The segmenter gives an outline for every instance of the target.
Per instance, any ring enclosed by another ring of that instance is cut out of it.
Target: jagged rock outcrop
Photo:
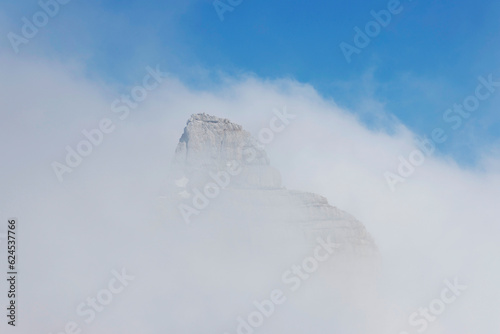
[[[188,168],[210,168],[214,167],[219,168],[224,167],[228,161],[235,160],[241,163],[246,162],[244,158],[244,153],[246,149],[255,149],[258,154],[249,164],[256,165],[269,165],[269,160],[266,154],[259,146],[249,133],[243,130],[242,126],[232,123],[228,120],[219,118],[205,114],[195,114],[190,117],[178,144],[175,154],[175,160]]]
[[[267,154],[255,139],[239,125],[232,123],[228,120],[205,114],[195,114],[189,119],[176,149],[174,161],[178,168],[184,172],[193,183],[201,183],[209,180],[209,174],[225,170],[232,165],[236,168],[241,167],[241,172],[236,176],[229,186],[236,187],[273,189],[281,187],[281,178],[279,172],[270,166]]]
[[[347,213],[329,204],[326,198],[316,194],[282,188],[280,173],[270,165],[269,158],[261,145],[247,132],[242,127],[227,120],[204,114],[195,114],[189,119],[177,147],[174,159],[175,173],[173,200],[182,204],[177,205],[183,218],[209,217],[208,213],[203,212],[209,201],[215,202],[225,199],[226,205],[209,204],[217,211],[215,217],[223,217],[236,209],[241,217],[252,216],[255,221],[265,220],[267,216],[272,216],[271,223],[282,230],[283,234],[300,231],[306,243],[314,244],[317,237],[331,236],[341,251],[359,254],[377,254],[375,243],[363,224]],[[224,205],[230,206],[231,210],[224,211]]]

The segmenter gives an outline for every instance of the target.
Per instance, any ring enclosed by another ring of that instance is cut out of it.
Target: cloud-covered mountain
[[[261,143],[241,126],[228,120],[205,114],[195,114],[190,117],[177,146],[174,158],[170,197],[173,201],[178,220],[182,220],[186,223],[193,223],[211,219],[215,215],[222,219],[245,212],[245,220],[250,216],[259,221],[267,221],[272,216],[271,224],[285,235],[301,234],[307,244],[314,245],[318,237],[326,238],[330,236],[341,252],[376,255],[377,251],[374,241],[362,223],[349,214],[329,204],[325,197],[313,193],[287,189],[282,185],[280,172],[270,165],[270,160]]]

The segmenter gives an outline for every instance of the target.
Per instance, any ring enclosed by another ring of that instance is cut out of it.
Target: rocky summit
[[[177,214],[169,217],[182,218],[187,224],[212,219],[230,218],[234,220],[258,222],[266,221],[267,225],[271,224],[284,235],[299,233],[307,244],[314,244],[318,238],[332,238],[339,251],[357,254],[377,254],[374,241],[363,225],[351,215],[329,204],[326,198],[316,194],[283,188],[280,173],[270,165],[270,160],[259,142],[240,126],[228,120],[205,114],[194,114],[189,119],[176,149],[173,164],[173,178],[169,197],[175,203]],[[257,229],[259,224],[249,223]]]
[[[228,120],[205,114],[195,114],[188,121],[175,152],[175,164],[195,182],[201,182],[208,174],[223,171],[232,166],[243,169],[228,186],[234,187],[257,188],[281,188],[281,178],[279,172],[270,166],[267,154],[255,139],[239,125],[232,123]]]

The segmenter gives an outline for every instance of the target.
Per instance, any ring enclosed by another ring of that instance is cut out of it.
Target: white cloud
[[[203,112],[231,119],[255,135],[273,116],[272,109],[286,105],[298,118],[266,148],[272,164],[280,170],[286,187],[314,192],[326,196],[331,204],[349,212],[362,221],[373,235],[380,249],[383,262],[378,285],[378,298],[366,298],[366,318],[370,333],[382,333],[384,328],[407,324],[405,317],[438,296],[444,279],[457,276],[468,285],[468,291],[435,322],[428,333],[491,333],[498,329],[499,270],[495,268],[495,255],[499,254],[498,233],[500,175],[498,151],[483,158],[483,170],[466,170],[445,158],[431,157],[395,193],[389,190],[382,174],[397,165],[397,157],[414,149],[411,132],[401,124],[390,123],[396,134],[367,129],[353,114],[320,97],[311,86],[288,80],[263,80],[253,77],[227,78],[213,90],[192,90],[174,78],[169,78],[123,121],[111,112],[110,105],[117,95],[114,88],[84,78],[80,66],[30,59],[0,58],[0,70],[4,75],[0,91],[0,107],[4,117],[0,128],[3,138],[0,147],[4,161],[1,168],[2,191],[0,197],[2,215],[18,217],[20,222],[21,300],[20,330],[25,333],[37,331],[56,332],[69,320],[80,320],[74,310],[75,306],[107,285],[111,270],[126,267],[137,279],[84,332],[156,333],[161,330],[192,332],[222,332],[235,327],[230,316],[226,325],[212,304],[218,305],[216,291],[224,291],[220,272],[226,259],[237,255],[224,253],[216,246],[234,237],[229,232],[219,234],[207,227],[190,230],[158,222],[152,205],[167,177],[168,166],[186,121],[192,113]],[[60,184],[49,163],[64,160],[66,145],[75,145],[82,139],[81,130],[95,127],[103,117],[112,119],[117,129]],[[282,316],[289,317],[290,333],[318,320],[311,308],[285,307]],[[231,296],[232,302],[244,309],[230,311],[244,313],[249,299],[264,296],[272,290],[252,291],[242,289],[239,295]],[[346,313],[346,321],[336,327],[351,333],[363,332],[354,315]],[[252,275],[240,286],[250,288],[258,280],[258,286],[266,286],[265,275]],[[221,255],[221,261],[205,262],[199,251]],[[403,316],[392,316],[381,306],[398,305]],[[278,325],[261,328],[264,334]],[[343,313],[341,306],[333,305],[335,312]],[[207,241],[204,232],[218,242]],[[189,276],[196,273],[205,280]]]

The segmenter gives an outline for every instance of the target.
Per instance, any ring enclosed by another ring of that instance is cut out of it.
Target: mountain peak
[[[205,193],[209,187],[219,187],[220,198],[212,203],[209,209],[215,210],[217,217],[231,217],[231,213],[252,221],[268,221],[271,217],[273,226],[281,226],[283,235],[301,233],[307,243],[314,244],[318,237],[330,237],[343,251],[364,254],[377,254],[376,247],[372,238],[363,225],[349,214],[330,205],[326,198],[316,194],[302,191],[289,190],[281,186],[281,177],[279,172],[271,166],[265,152],[259,142],[239,125],[225,119],[201,113],[192,115],[189,119],[176,149],[174,163],[177,168],[174,188],[177,193],[174,197],[185,205],[197,206],[196,197],[214,198],[209,193]],[[185,221],[189,221],[191,216],[201,214],[196,210],[188,211],[179,210]]]
[[[190,123],[194,122],[198,122],[213,123],[225,124],[229,127],[234,128],[241,130],[242,130],[242,126],[237,124],[232,123],[230,120],[224,118],[220,118],[215,116],[204,113],[200,113],[196,114],[192,114],[188,121],[187,120],[187,125]]]
[[[191,115],[176,148],[174,162],[191,179],[206,179],[201,175],[226,169],[229,165],[242,167],[242,173],[234,183],[235,186],[253,188],[281,188],[281,178],[278,171],[270,166],[269,159],[261,144],[238,124],[233,123],[227,119],[221,118],[203,113]]]

